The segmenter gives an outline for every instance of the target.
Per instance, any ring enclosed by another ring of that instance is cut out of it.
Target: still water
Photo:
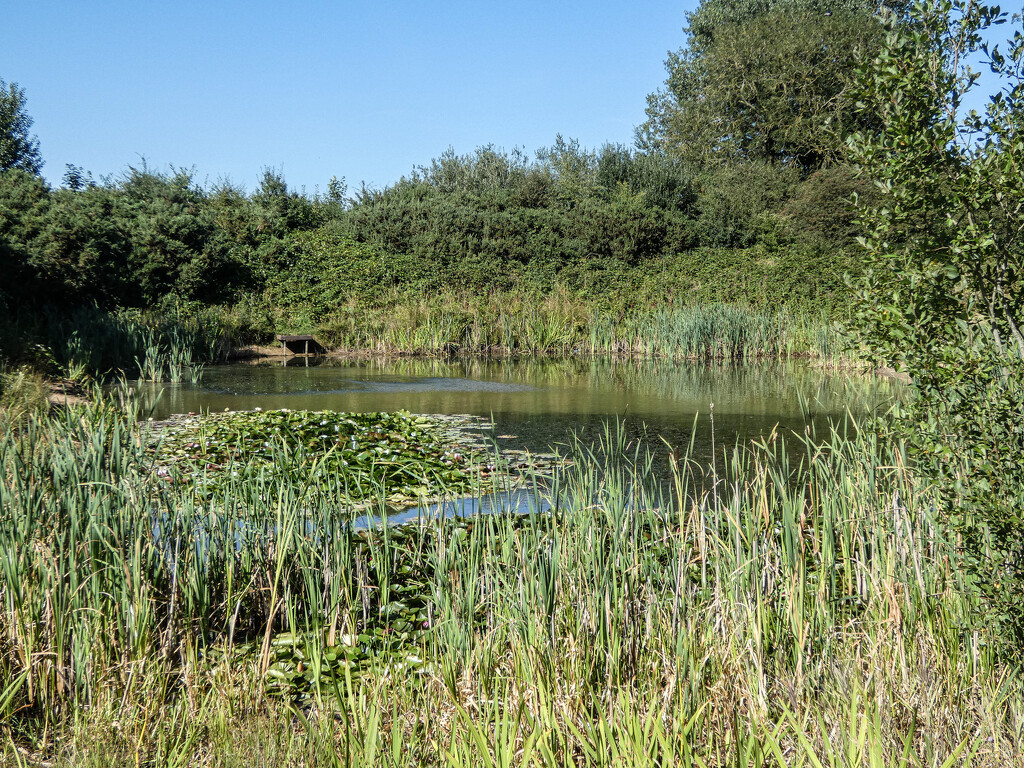
[[[809,422],[819,429],[842,420],[849,411],[856,417],[884,403],[895,394],[889,381],[820,370],[802,361],[726,365],[648,360],[577,359],[563,360],[463,360],[405,359],[352,361],[329,359],[307,362],[301,359],[292,363],[237,364],[207,368],[199,384],[141,384],[140,390],[153,418],[160,419],[174,413],[277,408],[347,411],[389,411],[402,409],[421,414],[471,414],[491,419],[502,446],[539,452],[565,448],[575,434],[586,444],[599,438],[608,423],[621,422],[628,435],[660,450],[666,444],[684,449],[693,441],[695,459],[705,464],[722,449],[767,435],[774,428],[802,433]]]

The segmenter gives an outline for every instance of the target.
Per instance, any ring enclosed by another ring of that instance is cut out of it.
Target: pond
[[[329,359],[218,366],[206,368],[201,383],[139,384],[150,415],[159,420],[172,413],[279,408],[346,411],[406,411],[423,414],[470,414],[493,420],[495,436],[503,447],[541,452],[565,448],[575,434],[586,444],[599,439],[608,424],[620,421],[627,434],[659,450],[666,444],[684,449],[693,441],[693,458],[704,464],[724,448],[769,434],[773,427],[802,433],[809,420],[819,430],[852,412],[856,417],[895,395],[892,383],[874,377],[824,371],[802,361],[775,361],[738,365],[627,359],[555,359],[449,360],[425,359],[347,360]]]

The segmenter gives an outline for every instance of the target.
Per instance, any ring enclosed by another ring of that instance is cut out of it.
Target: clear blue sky
[[[633,128],[644,119],[645,95],[663,85],[666,52],[681,46],[686,13],[698,0],[515,2],[303,2],[156,0],[55,2],[8,2],[0,13],[0,77],[24,88],[45,163],[44,176],[57,185],[70,162],[100,177],[146,162],[153,168],[194,167],[197,181],[209,186],[225,178],[252,191],[265,167],[280,170],[292,189],[323,190],[332,176],[346,177],[351,191],[363,181],[380,189],[451,147],[463,154],[489,142],[501,148],[525,147],[528,152],[552,144],[558,132],[594,149],[605,142],[632,144]]]

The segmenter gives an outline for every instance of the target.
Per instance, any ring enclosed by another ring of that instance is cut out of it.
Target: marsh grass
[[[682,359],[743,360],[765,357],[814,356],[830,362],[845,359],[845,341],[838,326],[825,319],[786,311],[770,312],[723,304],[653,307],[611,311],[568,293],[556,292],[539,299],[521,294],[494,293],[488,296],[471,296],[451,292],[429,299],[401,300],[372,307],[353,302],[338,308],[313,329],[326,345],[335,348],[426,354],[460,352],[639,355]]]
[[[1018,675],[995,657],[984,628],[975,624],[976,598],[955,568],[955,546],[932,517],[930,492],[916,482],[898,445],[880,444],[871,433],[770,435],[761,443],[727,452],[710,469],[693,465],[684,445],[674,452],[669,486],[652,481],[649,455],[612,426],[597,445],[579,447],[575,464],[536,484],[551,508],[531,515],[503,514],[358,532],[336,502],[346,478],[267,475],[258,465],[239,463],[217,505],[161,484],[146,462],[145,437],[131,415],[102,401],[3,435],[0,497],[0,753],[8,763],[68,765],[415,765],[1022,766],[1024,695]],[[795,466],[781,444],[795,439],[803,451]]]
[[[40,374],[25,367],[12,370],[0,366],[0,421],[9,426],[17,425],[34,415],[44,413],[49,407],[48,397],[49,391],[46,381]]]
[[[160,312],[144,312],[129,310],[110,312],[94,307],[81,307],[70,311],[47,310],[8,319],[5,330],[10,336],[3,350],[8,359],[22,361],[51,376],[61,376],[78,381],[107,379],[120,375],[154,381],[199,381],[204,364],[226,360],[233,331],[233,316],[217,308],[171,309]]]
[[[477,294],[448,291],[429,297],[390,296],[371,304],[353,299],[314,319],[301,312],[278,311],[267,330],[256,330],[246,308],[173,308],[160,312],[121,311],[113,313],[85,307],[69,312],[49,311],[7,320],[1,353],[7,360],[28,363],[49,375],[81,380],[103,380],[119,375],[155,382],[199,381],[207,364],[225,361],[237,344],[270,339],[275,323],[277,332],[313,333],[327,348],[385,354],[455,355],[463,354],[644,356],[684,360],[728,361],[807,356],[833,367],[853,367],[855,360],[841,326],[825,317],[785,309],[762,310],[724,304],[662,305],[613,309],[567,291],[557,290],[541,297],[517,291]]]

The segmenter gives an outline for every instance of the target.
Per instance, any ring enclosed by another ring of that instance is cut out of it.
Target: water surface
[[[492,419],[500,445],[540,452],[565,446],[574,434],[589,443],[601,435],[609,422],[621,422],[628,435],[659,449],[665,443],[684,448],[693,440],[695,458],[704,463],[725,447],[763,437],[774,428],[802,433],[809,422],[819,429],[843,419],[848,410],[860,415],[893,395],[889,381],[822,371],[802,361],[726,365],[648,360],[577,359],[565,360],[455,360],[411,359],[356,361],[328,359],[285,366],[279,362],[208,367],[200,383],[139,385],[156,419],[173,413],[274,408],[349,411],[390,411],[403,409],[414,413],[469,414]]]

